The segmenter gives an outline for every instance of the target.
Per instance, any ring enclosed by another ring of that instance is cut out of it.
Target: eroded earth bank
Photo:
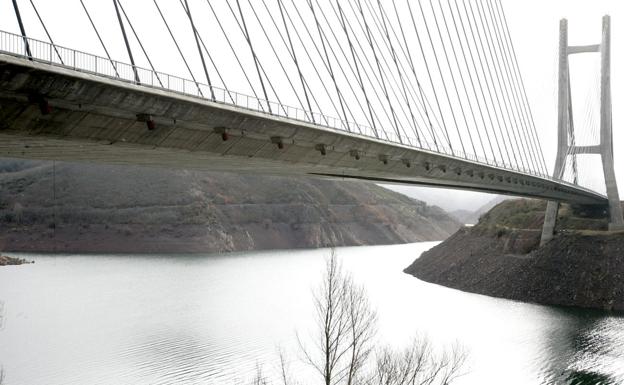
[[[472,227],[464,227],[445,241],[425,253],[406,268],[405,272],[425,281],[469,292],[510,299],[552,305],[561,305],[624,311],[624,232],[607,232],[607,219],[596,213],[581,212],[565,205],[560,209],[555,239],[540,248],[539,243],[545,208],[545,201],[519,199],[502,202],[480,218],[479,223]]]

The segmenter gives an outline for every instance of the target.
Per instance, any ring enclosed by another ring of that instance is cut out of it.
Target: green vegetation
[[[516,199],[502,202],[481,217],[474,229],[480,232],[500,235],[506,231],[513,230],[541,230],[546,206],[546,201],[530,199]],[[594,231],[607,230],[607,221],[605,211],[573,206],[568,204],[561,204],[558,215],[557,224],[557,230],[572,231],[590,230]]]
[[[503,228],[514,229],[532,229],[541,228],[546,205],[545,201],[525,199],[516,199],[501,202],[488,212],[481,216],[478,223],[474,228],[481,229]]]

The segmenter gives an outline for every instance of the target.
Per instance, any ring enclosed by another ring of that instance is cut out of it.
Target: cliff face
[[[465,291],[510,299],[554,305],[561,305],[624,311],[624,233],[613,233],[603,232],[608,222],[603,218],[581,217],[575,214],[570,207],[564,206],[560,211],[557,237],[543,247],[539,245],[545,207],[545,202],[525,200],[505,201],[483,216],[476,226],[463,228],[442,243],[427,251],[404,271],[426,281]]]
[[[0,161],[0,249],[15,251],[130,252],[204,252],[288,248],[401,243],[444,239],[459,228],[459,223],[441,210],[370,183],[293,177],[198,172],[141,167],[59,163],[12,161]]]

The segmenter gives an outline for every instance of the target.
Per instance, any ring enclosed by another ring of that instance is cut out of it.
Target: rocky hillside
[[[0,164],[0,250],[11,251],[136,252],[205,252],[265,249],[401,243],[444,239],[459,228],[460,224],[442,210],[370,183],[293,177],[198,172],[129,166],[58,163],[3,160]]]
[[[466,291],[493,296],[545,304],[563,305],[624,311],[624,232],[606,232],[607,220],[602,213],[578,212],[566,204],[560,209],[556,237],[541,248],[539,244],[546,202],[531,200],[510,200],[499,204],[482,217],[476,226],[463,228],[442,243],[423,254],[404,271],[423,280]]]

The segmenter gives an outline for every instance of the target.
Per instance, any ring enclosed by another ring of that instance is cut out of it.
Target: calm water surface
[[[303,250],[198,256],[74,255],[60,256],[24,255],[37,264],[0,268],[0,364],[5,374],[5,385],[106,384],[246,384],[260,364],[266,373],[274,370],[278,346],[287,352],[292,368],[303,377],[311,375],[298,359],[296,333],[307,336],[312,325],[311,290],[319,282],[328,250]],[[440,348],[458,341],[469,351],[467,373],[457,384],[624,384],[624,318],[596,312],[576,311],[521,303],[465,293],[422,282],[401,272],[412,260],[436,243],[419,243],[406,245],[344,248],[338,249],[338,255],[357,281],[365,285],[379,313],[380,323],[379,342],[400,347],[417,335],[428,335]]]

